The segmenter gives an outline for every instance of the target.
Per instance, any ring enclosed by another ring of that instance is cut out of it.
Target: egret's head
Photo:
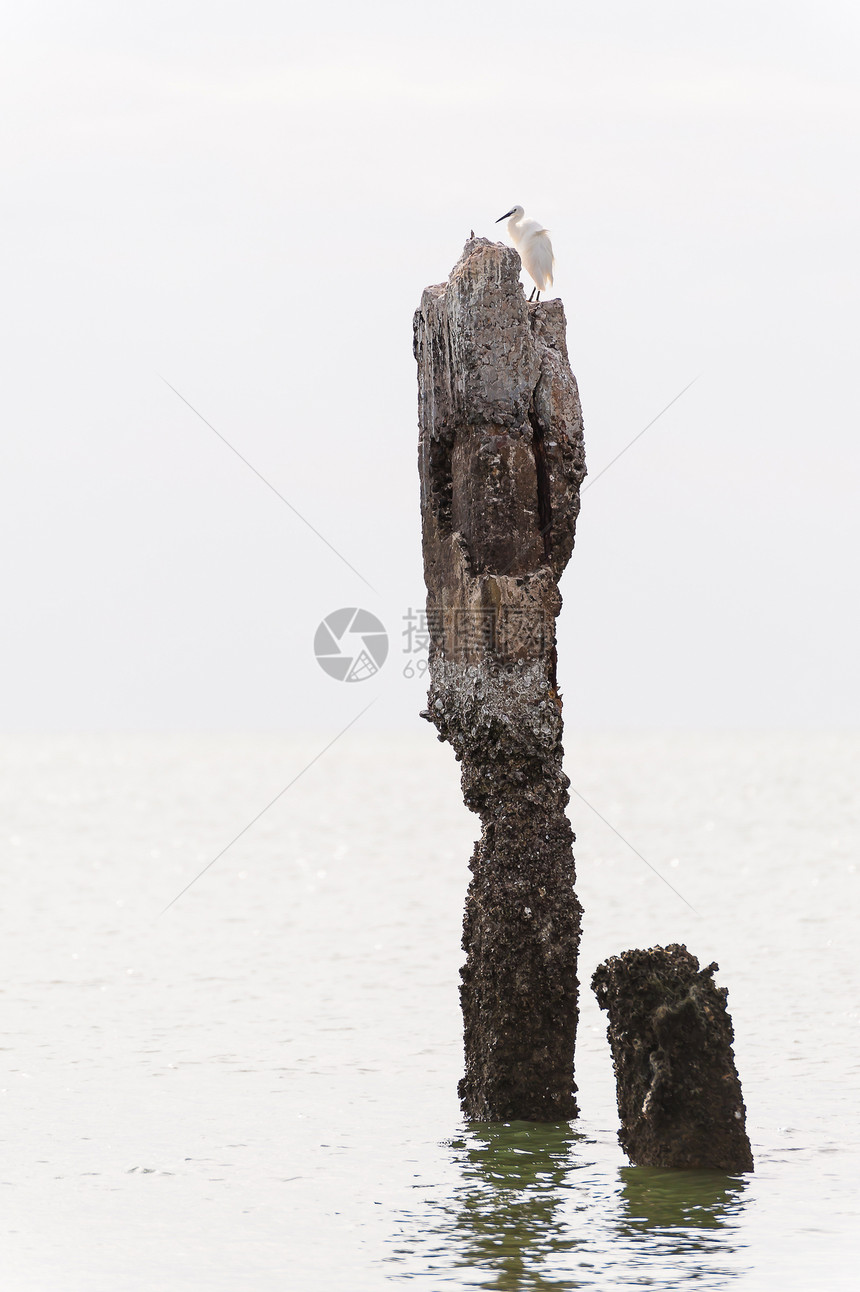
[[[502,216],[498,218],[495,222],[500,222],[510,217],[520,218],[524,213],[524,207],[517,205]]]

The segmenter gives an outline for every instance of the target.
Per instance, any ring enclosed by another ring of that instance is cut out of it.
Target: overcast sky
[[[493,220],[518,202],[551,229],[592,477],[695,377],[698,381],[584,496],[575,553],[564,579],[559,665],[568,721],[584,726],[826,726],[858,723],[858,232],[858,15],[847,3],[542,3],[319,3],[34,3],[7,19],[0,70],[4,315],[0,523],[3,527],[5,727],[13,729],[314,729],[334,732],[376,696],[365,724],[418,728],[425,684],[403,678],[402,616],[423,603],[411,323],[423,286],[445,279],[469,233],[503,237]],[[350,687],[323,674],[313,658],[313,631],[326,612],[354,604],[375,612],[390,631],[393,649],[379,677]],[[274,487],[270,490],[161,380],[168,380]],[[372,590],[272,492],[277,489],[376,590]]]

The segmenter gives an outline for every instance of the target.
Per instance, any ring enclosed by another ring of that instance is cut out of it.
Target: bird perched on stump
[[[529,299],[540,299],[540,293],[553,284],[552,270],[554,261],[554,256],[548,231],[534,219],[524,219],[524,207],[517,205],[495,221],[508,220],[507,231],[519,254],[523,265],[535,284]]]

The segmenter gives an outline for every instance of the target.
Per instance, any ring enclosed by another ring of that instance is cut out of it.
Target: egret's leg
[[[540,299],[540,291],[538,291],[537,294],[536,299],[536,303],[539,303]]]
[[[531,294],[529,298],[529,302],[533,301],[535,294],[536,288],[533,288]]]

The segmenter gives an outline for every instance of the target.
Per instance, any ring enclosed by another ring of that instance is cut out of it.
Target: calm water
[[[3,1289],[54,1292],[172,1289],[383,1289],[415,1280],[429,1289],[852,1288],[858,1286],[858,1042],[857,899],[860,826],[855,798],[860,738],[850,735],[568,737],[568,770],[574,785],[697,909],[695,915],[575,796],[571,805],[585,922],[577,1075],[583,1118],[571,1126],[464,1126],[455,1099],[462,1058],[457,986],[462,905],[476,821],[462,808],[452,755],[424,731],[414,738],[367,738],[355,727],[162,917],[159,912],[330,738],[8,738],[1,744],[3,863],[0,1173]],[[617,1146],[613,1080],[602,1019],[586,983],[606,954],[673,939],[722,967],[716,981],[727,986],[757,1171],[747,1178],[630,1168]]]

